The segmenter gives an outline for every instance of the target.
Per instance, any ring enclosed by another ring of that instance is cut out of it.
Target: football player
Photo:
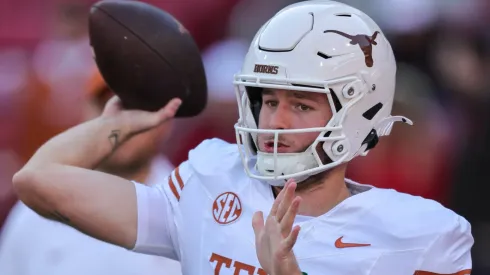
[[[345,178],[347,162],[374,149],[380,137],[390,134],[394,122],[412,123],[408,118],[391,115],[395,85],[396,63],[390,44],[376,23],[364,13],[347,5],[331,1],[304,1],[287,7],[280,11],[261,28],[252,42],[241,72],[234,78],[240,117],[236,125],[237,145],[214,139],[204,141],[189,153],[188,159],[172,172],[167,181],[151,188],[91,169],[129,138],[172,119],[181,102],[176,98],[158,112],[121,110],[117,97],[111,100],[100,117],[69,130],[46,143],[14,177],[14,187],[23,201],[40,214],[70,225],[94,237],[138,252],[180,259],[184,274],[272,274],[276,275],[323,274],[470,274],[472,238],[469,224],[465,219],[433,201],[354,182]]]

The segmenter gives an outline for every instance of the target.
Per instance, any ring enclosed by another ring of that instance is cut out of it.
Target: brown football
[[[192,37],[187,31],[173,16],[162,10],[149,4],[137,1],[101,1],[92,6],[89,19],[89,28],[90,42],[93,49],[96,63],[106,83],[120,98],[125,108],[155,111],[163,107],[173,98],[178,97],[183,102],[176,116],[181,117],[189,117],[198,115],[205,107],[207,103],[207,86],[203,63],[198,47]]]

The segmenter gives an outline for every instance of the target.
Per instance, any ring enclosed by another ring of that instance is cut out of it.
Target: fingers
[[[294,180],[290,179],[283,188],[274,202],[269,217],[275,217],[276,221],[280,226],[280,231],[283,237],[286,237],[291,232],[291,228],[293,224],[298,211],[301,198],[294,196],[297,184]]]
[[[256,212],[252,219],[252,224],[255,236],[256,246],[257,247],[267,246],[270,252],[279,253],[278,255],[287,255],[291,251],[297,240],[300,228],[299,226],[292,227],[296,216],[298,212],[301,199],[300,197],[295,197],[295,192],[297,185],[292,179],[287,181],[285,186],[278,195],[274,202],[270,212],[264,224],[264,217],[262,212]]]
[[[292,229],[290,235],[285,238],[283,243],[284,247],[283,246],[284,250],[283,252],[286,253],[290,251],[292,251],[292,249],[294,246],[297,240],[300,230],[300,226],[298,225]]]
[[[158,115],[160,122],[163,122],[174,117],[182,103],[182,100],[178,98],[174,98],[167,103],[168,104],[158,111]]]
[[[298,212],[300,203],[301,203],[301,198],[297,195],[293,200],[282,220],[280,223],[282,237],[286,237],[291,233],[291,229],[295,220],[295,218]]]
[[[280,244],[283,240],[283,238],[281,234],[280,225],[277,221],[276,217],[274,216],[268,216],[267,220],[266,221],[264,231],[265,229],[265,234],[267,234],[269,242],[272,244]]]
[[[256,212],[255,212],[252,219],[252,225],[254,232],[255,236],[258,237],[264,226],[264,220],[263,213],[260,211]]]
[[[269,215],[276,216],[277,214],[278,209],[284,195],[285,191],[289,185],[291,183],[295,181],[293,179],[289,179],[286,183],[284,187],[280,192],[276,198],[274,202]]]
[[[284,216],[290,207],[292,201],[294,197],[296,186],[297,188],[297,183],[293,181],[291,181],[281,192],[285,192],[284,193],[282,200],[279,205],[278,208],[276,215],[277,219],[279,223],[281,222]]]

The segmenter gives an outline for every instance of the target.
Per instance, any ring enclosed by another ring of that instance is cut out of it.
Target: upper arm
[[[436,239],[434,241],[427,250],[424,256],[417,275],[432,274],[447,274],[470,275],[472,266],[471,251],[474,241],[471,232],[471,226],[465,219],[457,215],[455,221],[450,225],[449,229],[445,231]]]
[[[135,183],[137,198],[138,219],[137,236],[137,240],[133,251],[162,256],[177,260],[180,258],[179,247],[178,225],[177,220],[181,215],[181,211],[179,203],[185,185],[190,179],[193,173],[187,160],[174,170],[165,182],[149,187]]]
[[[57,164],[51,164],[35,171],[23,170],[14,176],[14,187],[20,199],[30,208],[42,216],[57,220],[65,223],[88,235],[103,241],[127,248],[133,247],[136,240],[137,226],[136,192],[132,183],[122,178],[108,174],[92,170]]]

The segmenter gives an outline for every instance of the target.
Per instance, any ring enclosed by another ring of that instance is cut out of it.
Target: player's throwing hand
[[[296,182],[289,180],[282,191],[278,195],[264,225],[264,220],[263,213],[259,211],[254,214],[252,223],[255,235],[256,245],[256,252],[260,263],[263,269],[267,274],[274,275],[297,275],[301,273],[292,249],[297,239],[300,230],[299,226],[293,226],[294,220],[297,214],[301,200],[300,196],[295,196]]]
[[[128,127],[128,133],[135,134],[146,131],[158,126],[174,117],[182,102],[179,98],[175,98],[169,101],[166,105],[156,112],[152,112],[140,110],[124,110],[120,98],[115,96],[108,101],[102,114],[102,117],[113,117],[118,116],[122,117],[124,121],[124,125]]]

